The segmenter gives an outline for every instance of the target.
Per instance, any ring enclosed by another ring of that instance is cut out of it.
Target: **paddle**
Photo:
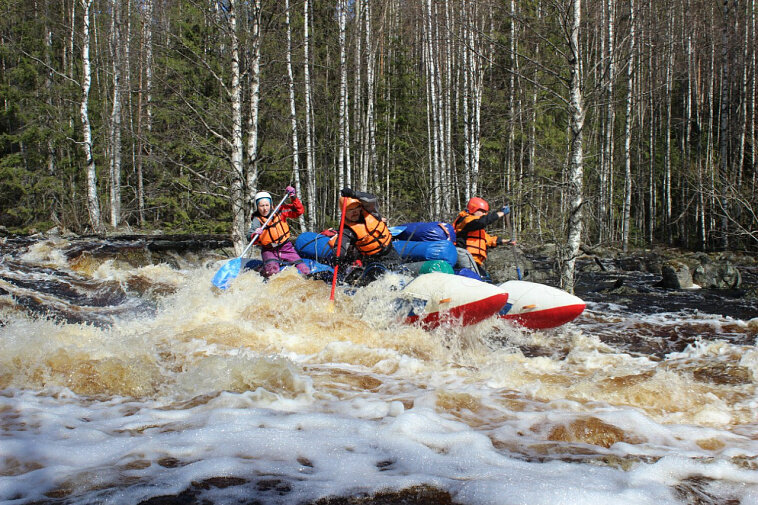
[[[231,281],[235,279],[239,275],[241,268],[241,260],[258,239],[259,235],[255,235],[239,257],[230,260],[217,271],[212,280],[213,284],[220,289],[226,289]],[[285,195],[274,210],[270,213],[268,218],[261,228],[265,228],[270,222],[283,204],[286,199],[289,195]]]
[[[348,199],[343,197],[342,199],[341,214],[336,253],[336,260],[334,269],[331,289],[329,310],[331,313],[334,309],[335,290],[338,272],[341,247],[343,237],[345,216]]]
[[[515,244],[516,238],[515,226],[513,222],[510,218],[510,213],[505,215],[506,224],[511,230],[511,239],[514,243],[512,246],[516,271],[518,280],[522,280],[522,275],[521,270],[519,266],[517,249]]]

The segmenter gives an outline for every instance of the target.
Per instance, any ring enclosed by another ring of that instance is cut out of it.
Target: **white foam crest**
[[[69,271],[68,261],[63,251],[69,243],[67,240],[60,238],[52,238],[45,240],[36,242],[29,246],[28,250],[19,257],[22,261],[34,264]]]

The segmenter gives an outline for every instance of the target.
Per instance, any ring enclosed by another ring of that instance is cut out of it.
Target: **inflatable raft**
[[[442,324],[468,325],[475,324],[495,315],[505,307],[509,295],[497,286],[466,277],[438,272],[434,272],[421,275],[406,285],[402,291],[403,298],[411,304],[405,323],[418,324],[427,329],[433,329]]]
[[[444,260],[454,265],[457,260],[457,252],[453,243],[447,240],[423,241],[398,240],[394,239],[392,244],[400,257],[409,262],[432,260]],[[334,254],[333,250],[328,244],[330,237],[312,232],[303,232],[297,238],[294,246],[301,257],[328,263]]]
[[[582,313],[586,306],[584,301],[573,295],[554,287],[526,281],[511,280],[500,284],[499,288],[508,294],[508,304],[500,310],[499,317],[511,320],[527,329],[544,329],[553,328],[572,321]]]

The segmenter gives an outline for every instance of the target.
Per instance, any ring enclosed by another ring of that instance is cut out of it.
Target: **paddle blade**
[[[220,289],[226,289],[231,281],[238,276],[241,269],[241,258],[237,257],[229,261],[225,264],[217,271],[212,280],[213,284]]]

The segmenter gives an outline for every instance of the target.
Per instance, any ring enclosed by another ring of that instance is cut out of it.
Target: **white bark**
[[[747,115],[748,111],[748,101],[747,97],[748,89],[749,45],[749,26],[748,22],[749,16],[749,6],[746,1],[745,8],[745,22],[743,48],[743,57],[741,89],[741,108],[742,122],[739,139],[736,181],[735,187],[740,188],[742,184],[744,162],[745,158],[745,148],[748,124],[748,119]]]
[[[90,56],[90,7],[93,0],[81,0],[83,9],[82,46],[82,92],[80,108],[80,115],[83,132],[83,148],[86,160],[87,202],[90,224],[95,233],[104,233],[97,190],[97,177],[92,145],[92,133],[88,110],[88,102],[92,78]]]
[[[310,22],[310,0],[304,0],[304,93],[306,130],[305,134],[306,148],[306,175],[307,199],[305,203],[308,211],[307,221],[309,230],[314,230],[316,227],[316,181],[315,164],[313,148],[313,139],[315,135],[313,127],[312,114],[312,96],[310,76],[310,36],[309,32]]]
[[[144,0],[142,6],[142,20],[144,59],[144,86],[142,80],[142,69],[140,73],[140,84],[138,104],[138,129],[139,143],[137,171],[137,197],[139,221],[141,226],[145,226],[145,205],[143,163],[143,155],[149,159],[151,150],[150,145],[150,135],[152,128],[152,66],[153,62],[152,33],[153,11],[153,0]],[[145,134],[142,128],[142,108],[143,94],[145,98]]]
[[[574,290],[575,261],[578,254],[582,237],[583,177],[583,130],[585,115],[581,82],[582,77],[581,73],[582,57],[579,41],[579,34],[581,22],[581,0],[570,0],[568,18],[570,25],[565,28],[569,36],[570,96],[569,111],[570,143],[570,159],[567,177],[569,211],[567,225],[567,237],[561,271],[561,287],[571,294]]]
[[[362,91],[362,60],[364,56],[362,45],[363,15],[364,17],[364,0],[352,0],[354,8],[354,22],[355,30],[354,43],[352,48],[354,51],[354,68],[353,72],[354,76],[352,101],[353,105],[353,134],[355,138],[357,152],[356,155],[356,172],[358,189],[363,191],[367,190],[368,178],[368,173],[366,170],[365,144],[363,140],[363,135],[361,118],[363,114],[362,107],[363,100]],[[348,110],[350,107],[350,102],[348,99]]]
[[[606,102],[605,135],[603,146],[603,166],[601,170],[603,174],[601,194],[601,217],[600,221],[601,241],[611,237],[612,232],[611,225],[613,221],[613,171],[614,139],[613,135],[615,119],[614,89],[615,71],[615,42],[614,38],[615,0],[607,0],[607,51]]]
[[[629,52],[627,62],[627,80],[626,113],[624,143],[625,179],[625,189],[623,211],[622,244],[623,249],[626,253],[628,249],[630,235],[631,215],[632,179],[631,166],[631,139],[632,133],[631,128],[632,124],[633,98],[633,91],[635,71],[634,67],[635,51],[635,21],[634,0],[629,0],[629,21],[630,25],[629,44]]]
[[[231,192],[233,221],[232,232],[232,238],[237,254],[241,254],[247,244],[245,235],[247,223],[246,214],[246,201],[244,189],[243,157],[244,153],[242,123],[242,92],[240,62],[240,47],[237,32],[237,0],[230,0],[229,4],[228,21],[232,57],[231,62],[231,87],[230,91],[232,120],[231,158],[232,172]]]
[[[730,77],[730,65],[728,51],[730,27],[729,20],[729,0],[723,0],[722,50],[721,57],[721,77],[719,150],[721,177],[724,182],[730,181],[728,140],[729,130],[729,99]],[[726,251],[729,245],[727,232],[728,228],[727,211],[729,203],[726,197],[726,192],[724,184],[721,189],[722,193],[721,200],[722,215],[720,235],[722,248]]]
[[[464,141],[464,198],[466,202],[473,196],[472,192],[475,188],[474,179],[472,176],[471,134],[470,136],[471,125],[470,102],[471,51],[468,42],[469,19],[467,7],[464,5],[462,9],[462,16],[461,29],[463,42],[461,45],[462,75],[463,79],[462,106],[463,131]]]
[[[350,178],[345,162],[348,140],[346,131],[348,118],[346,113],[347,105],[347,76],[346,53],[346,0],[338,0],[339,45],[340,47],[340,93],[339,116],[339,128],[338,169],[338,185],[341,188],[350,183]]]
[[[247,192],[246,199],[249,204],[257,190],[259,173],[258,166],[258,135],[261,75],[260,70],[261,48],[261,0],[255,0],[251,4],[252,12],[250,18],[251,41],[252,45],[250,52],[250,105],[248,121],[247,156],[246,188]]]
[[[295,94],[294,77],[292,63],[292,35],[290,17],[290,5],[289,0],[285,0],[286,16],[287,46],[287,51],[286,55],[288,76],[289,94],[291,131],[293,173],[294,185],[298,193],[301,193],[300,189],[299,147],[297,117],[296,112]],[[305,229],[305,219],[302,214],[299,218],[301,229]]]
[[[111,145],[109,173],[110,177],[110,216],[111,224],[114,228],[119,226],[121,218],[121,100],[121,52],[119,2],[115,0],[111,0],[111,49],[113,80],[113,88],[110,137]]]
[[[666,228],[667,240],[670,244],[673,239],[671,227],[672,215],[672,193],[671,146],[672,108],[673,68],[673,48],[668,48],[668,53],[666,58],[665,81],[666,103],[666,120],[664,168],[664,186],[663,190],[664,206],[665,211],[664,216],[664,221]],[[670,37],[673,30],[673,13],[671,13],[668,25],[668,33]]]
[[[437,44],[433,43],[434,34],[432,20],[432,11],[431,0],[426,0],[425,29],[426,33],[425,40],[427,57],[426,62],[429,98],[427,101],[429,109],[427,115],[430,122],[429,127],[431,131],[431,158],[430,171],[432,186],[432,216],[436,219],[440,214],[440,134],[438,85],[437,60]]]
[[[750,166],[753,174],[752,181],[752,193],[755,194],[756,190],[756,183],[758,179],[758,167],[756,163],[758,147],[758,140],[756,136],[756,83],[758,80],[758,59],[757,55],[758,51],[758,40],[756,40],[756,15],[755,0],[751,0],[751,7],[752,61],[753,78],[751,84],[751,91],[750,95],[751,107],[751,124],[750,128],[751,144],[751,159]]]

